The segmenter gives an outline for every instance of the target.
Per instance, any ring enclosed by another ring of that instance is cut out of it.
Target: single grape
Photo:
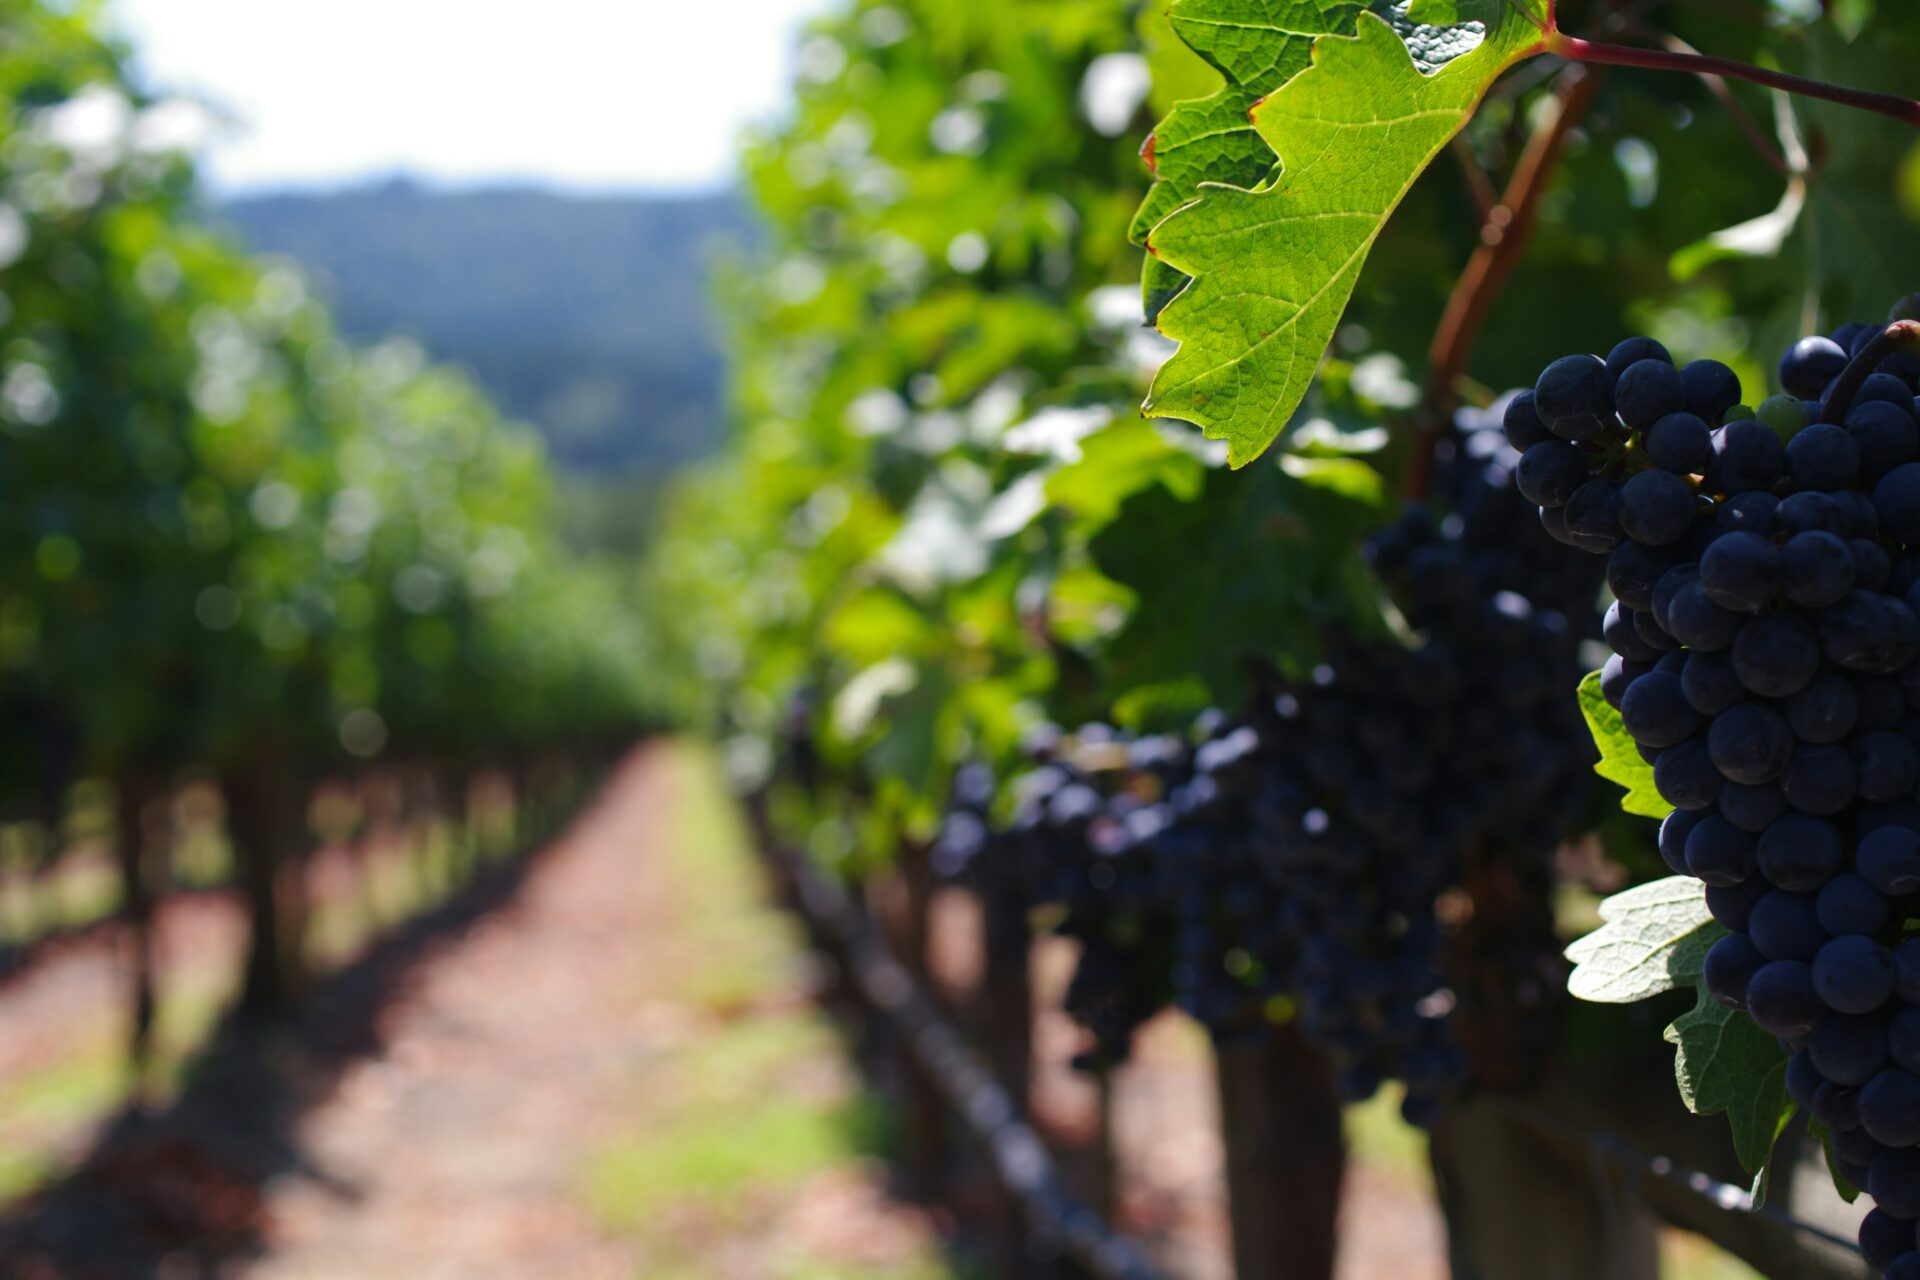
[[[1876,1201],[1877,1209],[1902,1220],[1895,1255],[1913,1249],[1915,1244],[1913,1219],[1920,1216],[1920,1150],[1905,1144],[1889,1144],[1895,1148],[1881,1152],[1872,1160],[1865,1189]],[[1857,1113],[1863,1110],[1864,1097],[1855,1104]],[[1884,1097],[1875,1103],[1876,1113],[1884,1101]],[[1866,1234],[1867,1228],[1863,1221],[1862,1234]],[[1875,1265],[1885,1267],[1887,1263],[1882,1262]],[[1860,1118],[1864,1127],[1864,1114]]]
[[[1782,359],[1778,368],[1779,381],[1785,393],[1804,399],[1819,397],[1828,383],[1845,369],[1849,360],[1847,350],[1830,339],[1811,335],[1794,343]]]
[[[1744,933],[1754,905],[1771,889],[1761,877],[1751,877],[1735,885],[1705,887],[1704,898],[1710,913],[1716,922],[1732,931]]]
[[[1875,484],[1873,502],[1884,532],[1903,543],[1911,543],[1920,538],[1920,462],[1909,462],[1892,468]]]
[[[1753,836],[1739,830],[1718,815],[1711,815],[1694,827],[1686,841],[1685,860],[1689,874],[1711,886],[1730,886],[1747,880],[1756,868]]]
[[[1663,820],[1659,829],[1657,845],[1663,859],[1676,874],[1688,874],[1684,845],[1692,831],[1709,815],[1700,809],[1677,808]],[[1920,954],[1916,954],[1916,972],[1920,974]]]
[[[1714,764],[1704,739],[1697,737],[1661,751],[1654,763],[1655,788],[1665,800],[1679,809],[1704,809],[1713,804],[1725,779]]]
[[[1614,428],[1611,380],[1604,361],[1593,355],[1575,355],[1556,360],[1544,370],[1534,389],[1536,413],[1552,432],[1566,440],[1595,440]]]
[[[1566,504],[1566,516],[1569,529],[1580,539],[1593,541],[1596,551],[1612,551],[1623,535],[1621,520],[1621,491],[1619,486],[1604,478],[1594,478],[1585,482],[1570,495]]]
[[[1709,950],[1708,959],[1729,939],[1741,939],[1723,963],[1722,982],[1732,983],[1744,976],[1741,1005],[1759,1028],[1772,1035],[1794,1039],[1812,1032],[1826,1012],[1816,990],[1810,966],[1798,960],[1776,960],[1766,962],[1743,974],[1739,966],[1750,962],[1749,957],[1758,955],[1744,935],[1733,933]],[[1722,1003],[1729,1003],[1709,986],[1709,994]]]
[[[1797,434],[1786,446],[1788,469],[1794,484],[1803,489],[1826,491],[1840,490],[1853,482],[1860,472],[1860,449],[1853,436],[1842,427],[1827,423],[1815,423]]]
[[[1613,389],[1614,406],[1622,422],[1635,431],[1647,430],[1664,417],[1687,410],[1687,387],[1683,374],[1667,360],[1652,358],[1636,362],[1619,375]]]
[[[1642,361],[1652,360],[1663,362],[1672,368],[1672,358],[1667,349],[1655,339],[1643,336],[1635,336],[1623,340],[1610,351],[1605,361],[1609,376],[1617,381],[1631,366]]]
[[[1522,390],[1507,400],[1502,416],[1503,433],[1511,446],[1522,453],[1536,445],[1557,439],[1539,418],[1534,406],[1534,393],[1530,390]]]
[[[1589,480],[1588,467],[1578,448],[1567,441],[1555,439],[1534,444],[1523,452],[1516,473],[1517,485],[1527,500],[1544,508],[1563,507],[1575,491]]]
[[[1859,717],[1859,704],[1854,684],[1838,673],[1823,670],[1806,687],[1786,700],[1784,710],[1794,734],[1802,742],[1827,743],[1840,741],[1853,731]]]
[[[1722,787],[1717,800],[1719,814],[1742,831],[1758,834],[1763,832],[1783,815],[1787,807],[1786,796],[1776,784],[1752,785],[1726,782]]]
[[[1866,1085],[1887,1062],[1887,1040],[1884,1021],[1874,1016],[1836,1014],[1827,1017],[1814,1029],[1808,1046],[1815,1065],[1828,1081],[1847,1086]],[[1862,1096],[1862,1118],[1864,1123],[1866,1098]]]
[[[1794,604],[1808,608],[1817,608],[1839,602],[1854,585],[1855,561],[1849,544],[1835,534],[1821,530],[1810,530],[1793,535],[1780,550],[1781,585],[1787,599]]]
[[[1731,653],[1696,650],[1686,653],[1680,676],[1683,693],[1692,707],[1702,715],[1715,716],[1747,697],[1747,691],[1735,670]]]
[[[1853,799],[1857,791],[1857,778],[1851,755],[1840,745],[1801,744],[1795,747],[1782,776],[1781,787],[1791,805],[1804,813],[1823,816],[1838,815]]]
[[[1701,717],[1688,703],[1682,689],[1680,678],[1666,673],[1652,672],[1635,681],[1626,691],[1620,707],[1623,723],[1637,741],[1655,748],[1672,746],[1695,734],[1701,726]]]
[[[1823,929],[1836,936],[1851,934],[1868,935],[1878,933],[1885,925],[1891,913],[1887,898],[1853,871],[1835,875],[1818,892],[1816,902],[1817,917]]]
[[[1642,445],[1650,463],[1664,471],[1678,475],[1704,474],[1713,459],[1712,431],[1705,421],[1694,415],[1682,412],[1664,416],[1647,429]]]
[[[1692,488],[1679,477],[1660,470],[1647,470],[1632,477],[1618,490],[1618,523],[1631,539],[1655,548],[1680,541],[1692,524],[1698,507]],[[1569,502],[1569,520],[1573,520],[1573,504]]]
[[[1898,896],[1920,890],[1920,836],[1911,828],[1889,824],[1862,836],[1855,853],[1855,869],[1873,887],[1890,896]]]
[[[1838,603],[1821,611],[1817,623],[1826,660],[1849,670],[1884,675],[1901,669],[1920,652],[1920,620],[1904,603],[1884,595],[1855,588]]]
[[[1630,538],[1618,545],[1609,556],[1607,566],[1607,583],[1614,596],[1625,606],[1637,610],[1653,610],[1653,590],[1659,579],[1677,563],[1680,553],[1675,548],[1653,547]]]
[[[1756,411],[1756,418],[1773,431],[1784,443],[1790,441],[1794,435],[1809,425],[1811,420],[1801,400],[1790,395],[1775,395],[1761,402]]]
[[[1735,532],[1716,537],[1700,559],[1700,584],[1710,598],[1723,608],[1743,612],[1757,611],[1767,605],[1782,583],[1781,553],[1769,542],[1755,533]]]
[[[1875,1208],[1866,1214],[1859,1229],[1859,1241],[1862,1254],[1874,1269],[1884,1271],[1905,1253],[1915,1248],[1915,1223],[1905,1217],[1899,1217],[1882,1208]],[[1870,1172],[1866,1183],[1872,1181]]]
[[[1774,708],[1759,702],[1749,701],[1738,704],[1716,717],[1708,732],[1708,743],[1713,765],[1728,780],[1752,784],[1770,782],[1782,775],[1793,755],[1793,735],[1784,718]]]
[[[1814,891],[1827,884],[1844,863],[1845,853],[1839,832],[1832,824],[1820,818],[1800,813],[1786,813],[1775,820],[1760,836],[1756,844],[1756,861],[1761,874],[1776,887],[1796,891]]]
[[[1745,420],[1727,424],[1714,433],[1715,460],[1710,470],[1710,481],[1726,494],[1773,488],[1785,469],[1785,447],[1774,433],[1756,420]]]
[[[1750,983],[1767,963],[1744,934],[1729,933],[1711,945],[1704,959],[1702,975],[1703,984],[1710,996],[1721,1004],[1737,1008],[1745,1007]]]
[[[1874,1075],[1862,1088],[1859,1101],[1859,1111],[1862,1128],[1877,1141],[1891,1148],[1910,1148],[1920,1141],[1920,1077],[1894,1067],[1887,1067]]]
[[[1824,1004],[1840,1013],[1867,1014],[1879,1008],[1892,995],[1894,980],[1892,961],[1887,949],[1871,938],[1859,935],[1836,936],[1817,951],[1812,967],[1814,986]]]
[[[1722,607],[1709,596],[1701,582],[1695,580],[1680,588],[1674,595],[1663,619],[1658,612],[1658,589],[1656,584],[1656,614],[1667,631],[1688,648],[1710,652],[1727,648],[1736,636],[1744,619],[1741,613]]]
[[[1854,764],[1861,796],[1870,801],[1892,801],[1910,795],[1920,783],[1920,751],[1909,738],[1899,733],[1881,730],[1862,734],[1848,744]]]
[[[1705,359],[1692,362],[1681,370],[1685,395],[1685,410],[1711,422],[1721,421],[1726,413],[1741,401],[1742,389],[1738,377],[1730,367],[1718,361]]]
[[[1797,615],[1785,612],[1760,615],[1743,624],[1731,648],[1732,667],[1743,686],[1754,693],[1771,698],[1787,698],[1805,688],[1820,667],[1821,642],[1813,626]]]
[[[1881,400],[1856,401],[1846,415],[1845,428],[1855,441],[1860,460],[1861,477],[1869,481],[1875,481],[1897,466],[1914,461],[1920,453],[1920,429],[1916,428],[1910,397],[1903,405]]]
[[[1811,895],[1775,889],[1760,898],[1751,911],[1748,924],[1748,936],[1759,951],[1769,959],[1792,959],[1810,962],[1829,937],[1818,923],[1816,902]]]

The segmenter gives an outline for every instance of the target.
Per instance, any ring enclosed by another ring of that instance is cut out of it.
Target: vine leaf
[[[1149,251],[1195,280],[1161,310],[1158,328],[1182,346],[1157,374],[1144,409],[1149,415],[1184,418],[1229,443],[1229,463],[1243,466],[1270,445],[1303,398],[1384,222],[1428,165],[1465,123],[1494,79],[1511,64],[1542,47],[1542,29],[1531,20],[1545,0],[1523,0],[1525,11],[1498,0],[1475,0],[1445,9],[1485,16],[1486,34],[1475,48],[1426,76],[1391,23],[1370,12],[1357,17],[1354,37],[1326,36],[1314,41],[1311,64],[1253,109],[1254,126],[1281,163],[1281,173],[1259,189],[1203,184],[1198,199],[1165,216],[1148,234]]]
[[[1621,806],[1628,813],[1651,818],[1665,818],[1673,807],[1663,799],[1655,786],[1652,766],[1640,756],[1617,711],[1606,700],[1600,689],[1601,674],[1596,671],[1586,677],[1578,688],[1578,702],[1601,758],[1595,766],[1596,773],[1626,789]]]
[[[1856,1201],[1861,1192],[1845,1176],[1840,1170],[1831,1132],[1816,1118],[1809,1116],[1808,1135],[1820,1143],[1832,1184],[1842,1200],[1850,1205]]]
[[[1726,931],[1709,916],[1700,884],[1689,877],[1675,876],[1634,887],[1608,898],[1598,908],[1604,925],[1568,946],[1566,956],[1576,966],[1568,980],[1569,992],[1580,999],[1601,1003],[1631,1003],[1698,981],[1706,951]]]
[[[1757,1174],[1764,1168],[1777,1137],[1795,1110],[1785,1091],[1786,1055],[1776,1040],[1759,1029],[1745,1014],[1715,1002],[1701,987],[1696,1007],[1667,1027],[1665,1038],[1676,1047],[1676,1077],[1683,1102],[1697,1115],[1726,1111],[1737,1155],[1746,1171]]]

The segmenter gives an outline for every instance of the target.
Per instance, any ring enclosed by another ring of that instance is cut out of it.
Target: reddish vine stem
[[[1698,75],[1714,74],[1877,113],[1920,128],[1920,101],[1836,85],[1708,55],[1676,52],[1668,49],[1645,49],[1582,39],[1556,31],[1548,36],[1545,49],[1570,61],[1672,71]]]
[[[1733,95],[1725,76],[1713,71],[1696,71],[1696,76],[1745,136],[1758,155],[1776,172],[1784,177],[1793,177],[1792,166],[1753,116]],[[1646,40],[1663,45],[1674,53],[1690,56],[1705,56],[1677,36],[1662,32],[1637,18],[1621,15],[1615,22]]]
[[[1458,163],[1479,217],[1484,221],[1491,216],[1493,210],[1499,202],[1499,196],[1486,171],[1465,140],[1464,135],[1456,135],[1450,147]]]
[[[1822,405],[1821,422],[1841,425],[1865,381],[1887,356],[1900,352],[1920,353],[1920,320],[1899,320],[1891,323],[1867,344],[1834,381]]]
[[[1561,156],[1568,135],[1590,110],[1602,79],[1600,71],[1571,67],[1556,89],[1556,109],[1551,119],[1531,133],[1500,200],[1483,222],[1480,244],[1457,279],[1430,346],[1424,396],[1402,490],[1408,498],[1425,497],[1431,483],[1434,448],[1457,401],[1455,387],[1493,305],[1524,253],[1538,219],[1539,203]]]

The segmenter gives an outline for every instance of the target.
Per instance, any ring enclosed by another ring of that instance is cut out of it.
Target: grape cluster
[[[1882,326],[1853,325],[1796,343],[1778,366],[1783,393],[1746,410],[1734,373],[1712,360],[1677,367],[1657,341],[1632,337],[1604,358],[1574,355],[1555,362],[1506,411],[1505,432],[1522,454],[1518,481],[1554,537],[1604,556],[1615,601],[1603,623],[1612,650],[1601,683],[1674,810],[1661,826],[1658,848],[1671,869],[1704,882],[1707,909],[1728,932],[1706,954],[1703,982],[1712,998],[1743,1011],[1789,1050],[1788,1089],[1831,1135],[1830,1156],[1841,1174],[1876,1200],[1859,1237],[1869,1261],[1897,1276],[1920,1276],[1920,938],[1906,936],[1920,884],[1920,471],[1920,361],[1880,340]]]
[[[1013,894],[1030,907],[1060,910],[1057,932],[1077,940],[1082,952],[1066,998],[1067,1011],[1091,1033],[1092,1045],[1077,1064],[1105,1068],[1125,1059],[1134,1031],[1162,1007],[1177,1004],[1222,1039],[1259,1026],[1292,961],[1279,927],[1279,897],[1252,858],[1240,803],[1258,736],[1211,714],[1197,723],[1193,736],[1130,736],[1098,723],[1066,736],[1049,735],[1033,752],[1037,764],[1012,783],[1013,817],[1004,827],[989,826],[991,794],[978,765],[963,771],[936,849],[940,870]]]
[[[1533,509],[1511,483],[1518,457],[1501,440],[1498,417],[1472,414],[1437,459],[1436,496],[1444,514],[1420,506],[1370,541],[1370,559],[1415,635],[1414,641],[1338,639],[1306,679],[1268,682],[1240,717],[1204,716],[1190,736],[1127,738],[1101,725],[1078,731],[1017,782],[1012,822],[994,830],[984,793],[957,802],[941,841],[944,861],[1018,884],[1029,902],[1064,907],[1063,931],[1083,944],[1068,1007],[1094,1034],[1096,1063],[1122,1058],[1134,1029],[1164,1003],[1177,1003],[1222,1038],[1262,1025],[1281,996],[1295,1001],[1304,1034],[1333,1053],[1347,1097],[1367,1097],[1388,1077],[1405,1081],[1407,1117],[1428,1124],[1466,1065],[1448,1024],[1455,998],[1442,971],[1446,937],[1435,906],[1472,856],[1518,856],[1544,862],[1578,814],[1592,748],[1565,691],[1577,681],[1579,635],[1566,618],[1593,615],[1599,574],[1540,534]]]

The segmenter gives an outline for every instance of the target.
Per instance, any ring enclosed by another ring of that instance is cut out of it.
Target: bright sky
[[[732,174],[733,139],[741,125],[779,111],[798,24],[827,7],[828,0],[331,0],[113,0],[111,9],[134,42],[148,85],[207,97],[247,122],[237,133],[218,139],[209,154],[209,175],[221,190],[327,183],[401,170],[455,183],[522,177],[586,187],[703,187],[724,183]]]

